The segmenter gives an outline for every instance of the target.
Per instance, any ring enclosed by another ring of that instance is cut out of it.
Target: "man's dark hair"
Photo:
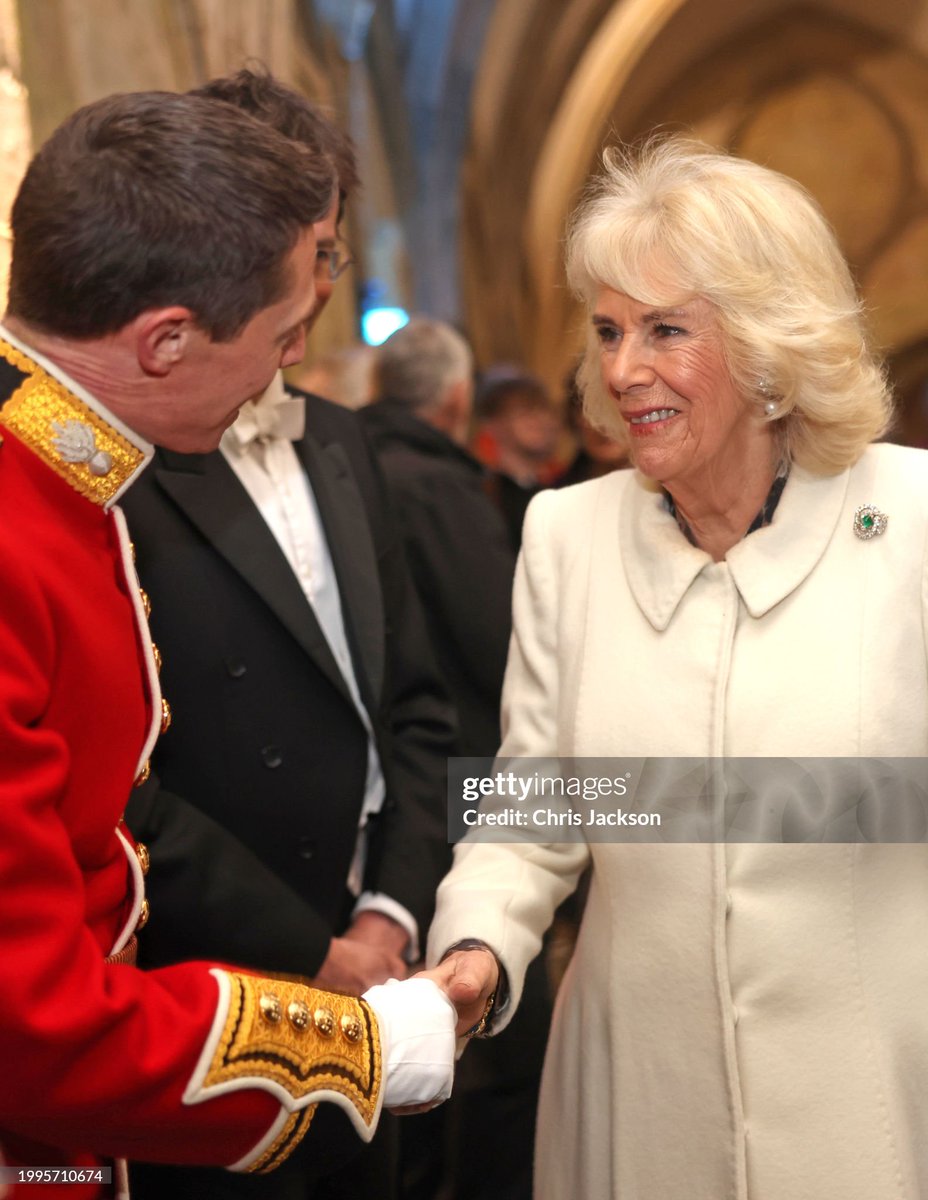
[[[500,369],[492,368],[484,374],[477,391],[475,410],[479,420],[489,420],[502,415],[515,408],[552,408],[551,399],[543,382],[535,376],[504,367]]]
[[[302,232],[325,216],[334,194],[335,178],[329,159],[293,142],[235,108],[190,95],[150,92],[112,96],[79,109],[52,134],[30,164],[13,205],[9,312],[46,332],[79,339],[114,333],[147,309],[177,304],[189,308],[212,339],[232,339],[255,313],[280,299],[289,284],[286,260]]]
[[[356,156],[352,141],[313,103],[269,74],[266,69],[242,68],[234,74],[217,78],[190,93],[225,102],[243,110],[287,137],[304,145],[317,154],[326,155],[334,165],[338,177],[339,199],[338,219],[341,219],[346,199],[360,185]]]

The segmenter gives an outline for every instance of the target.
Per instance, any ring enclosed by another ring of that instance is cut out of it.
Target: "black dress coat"
[[[173,724],[154,757],[155,778],[131,799],[126,821],[151,850],[151,919],[142,943],[145,961],[161,964],[197,955],[309,976],[323,963],[331,937],[343,932],[350,907],[346,881],[355,845],[366,776],[367,735],[310,604],[267,525],[220,452],[195,457],[158,450],[155,461],[124,502],[141,581],[151,598],[151,632],[163,656],[162,689],[173,707]],[[425,935],[438,882],[448,865],[444,797],[446,762],[454,738],[453,713],[436,675],[421,618],[376,466],[353,413],[308,395],[306,434],[296,447],[315,494],[339,585],[346,632],[361,695],[375,732],[388,790],[382,814],[373,818],[364,888],[383,892],[407,907]]]
[[[424,609],[440,671],[457,708],[460,725],[459,754],[470,756],[494,756],[500,743],[499,706],[511,628],[511,596],[516,558],[503,520],[488,493],[490,478],[480,463],[446,435],[410,413],[404,404],[385,398],[359,412],[377,454],[404,539],[411,573]]]

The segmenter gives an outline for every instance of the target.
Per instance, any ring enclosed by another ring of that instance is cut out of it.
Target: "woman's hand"
[[[479,1023],[491,996],[497,989],[499,981],[499,968],[494,954],[490,950],[470,949],[453,952],[437,966],[416,976],[432,979],[446,994],[456,1010],[458,1018],[455,1032],[457,1037],[463,1036]]]

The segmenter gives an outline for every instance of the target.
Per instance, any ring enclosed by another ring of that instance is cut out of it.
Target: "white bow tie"
[[[299,440],[303,435],[305,430],[305,401],[303,397],[290,395],[284,388],[282,377],[278,374],[258,401],[248,401],[242,407],[236,420],[224,436],[239,454],[244,453],[255,441],[262,445],[271,439]]]

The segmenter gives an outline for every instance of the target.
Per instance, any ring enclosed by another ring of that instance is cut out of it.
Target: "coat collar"
[[[152,459],[153,447],[132,430],[50,360],[37,353],[0,325],[0,356],[20,373],[22,381],[3,406],[2,424],[75,491],[97,505],[108,508],[115,503]]]
[[[359,410],[361,420],[378,450],[398,446],[439,459],[448,460],[465,467],[479,477],[487,474],[486,469],[477,459],[443,432],[413,414],[403,402],[387,397]]]
[[[744,538],[727,554],[725,563],[749,614],[758,619],[789,595],[807,578],[824,554],[837,525],[846,498],[850,470],[831,477],[818,477],[794,465],[771,524]],[[667,508],[660,487],[633,471],[628,481],[626,500],[620,512],[619,543],[627,579],[634,598],[651,625],[660,632],[668,627],[679,604],[698,576],[713,565],[710,555],[687,542]]]

